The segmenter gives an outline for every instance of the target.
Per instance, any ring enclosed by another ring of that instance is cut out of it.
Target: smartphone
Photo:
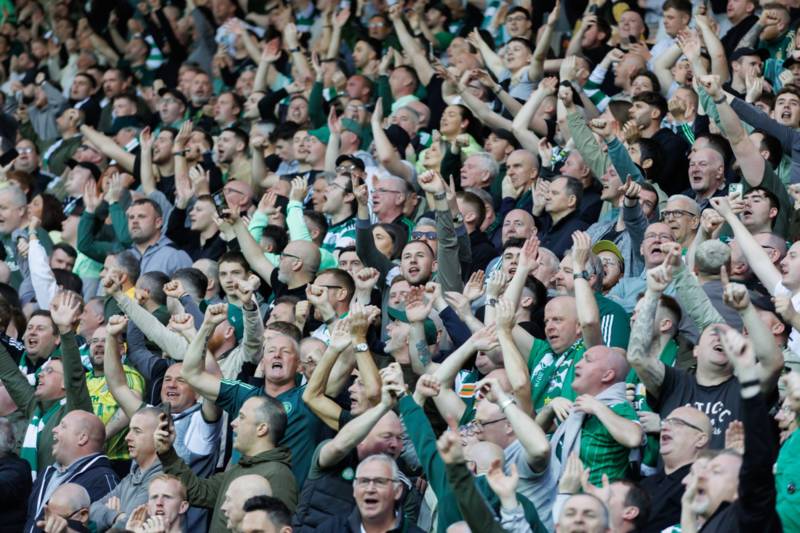
[[[740,197],[742,196],[743,188],[743,187],[742,183],[733,183],[729,184],[729,194],[732,195],[736,195]]]
[[[172,410],[171,403],[167,401],[168,402],[162,402],[161,407],[162,412],[168,417],[168,421],[171,417],[171,414]]]
[[[228,209],[228,206],[224,194],[224,190],[219,190],[212,196],[215,207],[219,216],[224,218],[225,214],[224,211]]]
[[[629,35],[628,38],[630,44],[634,44],[637,42],[637,38],[634,36],[633,35]]]
[[[598,10],[598,6],[596,4],[592,4],[594,5],[589,6],[588,12],[591,14],[596,14]]]
[[[0,166],[5,167],[17,158],[19,154],[15,148],[12,148],[0,156]]]

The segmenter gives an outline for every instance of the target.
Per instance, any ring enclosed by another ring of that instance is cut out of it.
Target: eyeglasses
[[[661,420],[661,428],[669,426],[675,427],[679,426],[688,427],[701,432],[705,434],[705,430],[687,421],[677,417],[672,417]]]
[[[661,219],[664,220],[678,218],[682,216],[697,217],[694,213],[684,210],[677,209],[679,210],[666,210],[661,213]]]
[[[661,234],[650,233],[646,233],[644,237],[645,240],[649,240],[656,239],[670,242],[674,240],[673,234],[659,233]]]
[[[356,164],[350,163],[346,163],[348,164],[344,164],[338,165],[334,170],[338,173],[346,173],[351,172],[357,168]]]
[[[412,231],[412,240],[420,240],[424,239],[429,240],[437,240],[438,238],[437,232],[433,231],[427,231],[429,232],[421,231]]]
[[[602,258],[601,262],[603,266],[614,267],[619,267],[619,261],[618,259],[610,258]]]
[[[16,151],[20,154],[29,154],[34,152],[34,149],[29,147],[23,147],[25,148],[20,148]]]
[[[468,425],[473,427],[474,429],[479,431],[483,429],[487,426],[494,424],[501,421],[506,420],[506,416],[492,420],[486,421],[482,421],[475,419]]]
[[[507,23],[518,22],[524,22],[529,20],[527,17],[523,16],[513,16],[511,17],[507,17],[506,20]]]
[[[379,477],[370,478],[368,477],[356,477],[354,480],[354,484],[360,486],[364,486],[366,487],[372,484],[376,487],[381,488],[387,487],[391,483],[399,481],[393,478]]]

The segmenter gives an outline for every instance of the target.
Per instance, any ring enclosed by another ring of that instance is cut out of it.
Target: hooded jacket
[[[209,528],[210,533],[227,533],[226,519],[221,511],[226,491],[233,480],[241,476],[253,474],[262,476],[270,482],[274,496],[282,501],[293,514],[297,505],[298,491],[296,481],[290,467],[291,452],[286,448],[281,446],[252,457],[243,456],[237,464],[233,465],[227,470],[206,479],[199,478],[191,470],[177,455],[173,448],[159,457],[165,473],[179,477],[187,488],[189,503],[194,506],[213,509],[211,524]]]
[[[114,489],[99,500],[93,500],[90,509],[90,520],[96,524],[98,531],[104,531],[116,525],[124,529],[126,523],[115,524],[115,519],[122,513],[129,517],[134,509],[140,505],[147,503],[148,497],[148,487],[151,480],[164,470],[157,458],[147,469],[143,470],[134,462],[131,472],[124,478],[120,482]],[[121,503],[120,514],[112,510],[105,503],[113,496],[118,497]]]

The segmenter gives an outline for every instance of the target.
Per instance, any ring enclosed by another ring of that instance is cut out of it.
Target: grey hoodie
[[[90,508],[90,518],[97,526],[97,531],[104,531],[115,526],[125,529],[126,522],[124,517],[115,524],[114,520],[123,513],[129,517],[135,508],[147,502],[148,498],[148,486],[150,481],[164,470],[161,463],[157,457],[149,469],[143,470],[134,462],[130,473],[110,492],[100,500],[93,503]],[[113,496],[118,497],[121,503],[121,507],[119,513],[106,506],[106,502]]]

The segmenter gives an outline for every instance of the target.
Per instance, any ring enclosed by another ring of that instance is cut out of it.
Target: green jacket
[[[159,457],[165,473],[171,474],[181,479],[187,489],[189,502],[193,506],[211,509],[213,513],[209,533],[227,533],[226,519],[221,510],[228,487],[237,478],[245,475],[254,474],[262,476],[270,482],[274,497],[280,499],[293,513],[297,504],[298,490],[295,478],[290,469],[290,451],[284,447],[279,447],[252,457],[241,457],[238,463],[230,466],[227,470],[214,475],[206,479],[198,477],[184,461],[180,459],[173,448]]]
[[[85,371],[80,361],[80,356],[75,334],[71,332],[60,336],[61,361],[63,365],[66,396],[66,401],[47,422],[39,433],[37,447],[37,468],[40,473],[54,461],[52,456],[53,430],[70,411],[81,410],[93,413],[92,405],[85,379]],[[35,390],[5,348],[0,344],[0,379],[5,385],[11,397],[26,418],[30,419],[38,405],[43,413],[61,400],[40,401],[34,396]]]
[[[399,412],[429,484],[438,499],[438,521],[437,530],[443,532],[452,524],[463,519],[454,490],[447,479],[446,466],[438,453],[436,445],[436,437],[423,410],[410,395],[405,395],[398,403]],[[546,531],[538,516],[535,507],[526,497],[518,493],[518,499],[525,510],[525,515],[533,532]],[[497,515],[499,507],[499,500],[489,486],[484,476],[477,476],[474,483]]]
[[[128,249],[132,244],[128,230],[127,219],[124,206],[119,202],[109,205],[104,203],[94,214],[84,211],[81,215],[78,228],[77,243],[78,251],[90,258],[100,263],[104,262],[107,255],[116,253]],[[106,212],[110,217],[112,223],[110,227],[103,224]]]

